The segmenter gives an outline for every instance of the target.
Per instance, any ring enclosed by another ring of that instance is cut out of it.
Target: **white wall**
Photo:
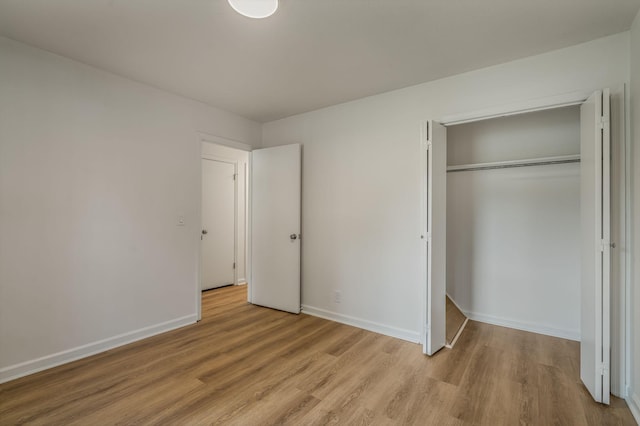
[[[0,40],[0,381],[134,339],[195,321],[200,215],[200,131],[258,146],[261,125],[233,115],[4,38]],[[186,218],[186,226],[176,226],[179,214]]]
[[[237,254],[236,263],[237,279],[239,284],[246,284],[246,252],[247,212],[246,208],[247,200],[247,188],[248,166],[249,152],[220,145],[218,144],[225,142],[222,140],[211,138],[213,141],[204,141],[202,144],[202,153],[203,157],[214,157],[234,161],[237,165],[237,213],[236,217],[238,233],[237,238]]]
[[[631,54],[631,124],[632,140],[631,144],[632,158],[632,216],[633,220],[631,224],[632,230],[632,258],[631,309],[631,355],[630,360],[631,366],[629,394],[627,400],[636,419],[640,424],[640,11],[635,18],[631,32],[630,50]]]
[[[448,166],[514,160],[580,154],[580,114],[578,106],[572,106],[509,116],[447,127],[447,162]]]
[[[470,318],[557,336],[580,340],[580,222],[575,219],[580,217],[580,165],[574,163],[516,168],[451,172],[447,176],[447,292]],[[471,123],[447,128],[448,165],[467,164],[580,154],[580,108],[575,106]]]
[[[263,146],[272,146],[291,143],[303,143],[303,270],[302,283],[303,305],[329,316],[409,339],[417,339],[420,331],[420,238],[419,192],[420,186],[419,153],[419,121],[426,118],[439,119],[443,117],[517,102],[577,91],[588,93],[599,88],[615,85],[629,80],[629,33],[622,33],[580,45],[335,106],[265,124],[263,128]],[[342,303],[332,302],[331,293],[333,289],[342,291]]]

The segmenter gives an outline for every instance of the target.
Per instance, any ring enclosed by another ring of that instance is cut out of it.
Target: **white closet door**
[[[300,313],[300,224],[301,202],[301,146],[297,144],[256,150],[252,151],[251,194],[251,279],[250,284],[251,292],[250,303],[295,313]]]
[[[610,226],[610,104],[609,89],[593,93],[581,107],[581,244],[582,250],[581,265],[581,356],[580,377],[596,402],[609,404],[610,394]]]
[[[230,163],[206,159],[202,159],[202,272],[201,289],[205,290],[235,283],[235,165]]]
[[[422,130],[423,176],[423,232],[422,237],[424,244],[426,292],[426,305],[422,339],[423,343],[423,352],[428,355],[433,355],[446,344],[446,194],[446,170],[447,162],[446,127],[432,121],[423,122]]]

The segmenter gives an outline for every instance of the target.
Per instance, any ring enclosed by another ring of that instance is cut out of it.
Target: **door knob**
[[[202,232],[203,235],[205,235],[209,232],[205,229],[203,229]]]
[[[297,235],[295,234],[291,234],[290,237],[291,240],[295,240],[297,239]]]

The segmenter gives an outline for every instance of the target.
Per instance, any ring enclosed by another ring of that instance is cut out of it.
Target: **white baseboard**
[[[240,278],[238,281],[237,285],[245,285],[247,284],[247,280],[244,278]]]
[[[567,339],[576,341],[580,341],[580,332],[576,330],[569,330],[550,327],[542,324],[525,322],[509,319],[473,312],[463,310],[462,312],[470,319],[475,321],[521,330],[545,335]]]
[[[629,407],[632,414],[636,421],[636,423],[640,424],[640,397],[635,393],[628,392],[627,395],[626,401]]]
[[[0,383],[6,382],[44,370],[64,364],[133,342],[191,324],[195,323],[197,319],[196,314],[190,315],[125,333],[109,338],[56,353],[6,367],[0,369]]]
[[[419,343],[420,339],[420,333],[409,330],[394,327],[354,317],[306,305],[302,305],[302,313],[330,320],[360,328],[415,343]]]

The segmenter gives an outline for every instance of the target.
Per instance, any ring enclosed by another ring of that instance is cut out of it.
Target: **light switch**
[[[184,226],[185,224],[185,220],[184,216],[178,216],[177,225],[180,226]]]

